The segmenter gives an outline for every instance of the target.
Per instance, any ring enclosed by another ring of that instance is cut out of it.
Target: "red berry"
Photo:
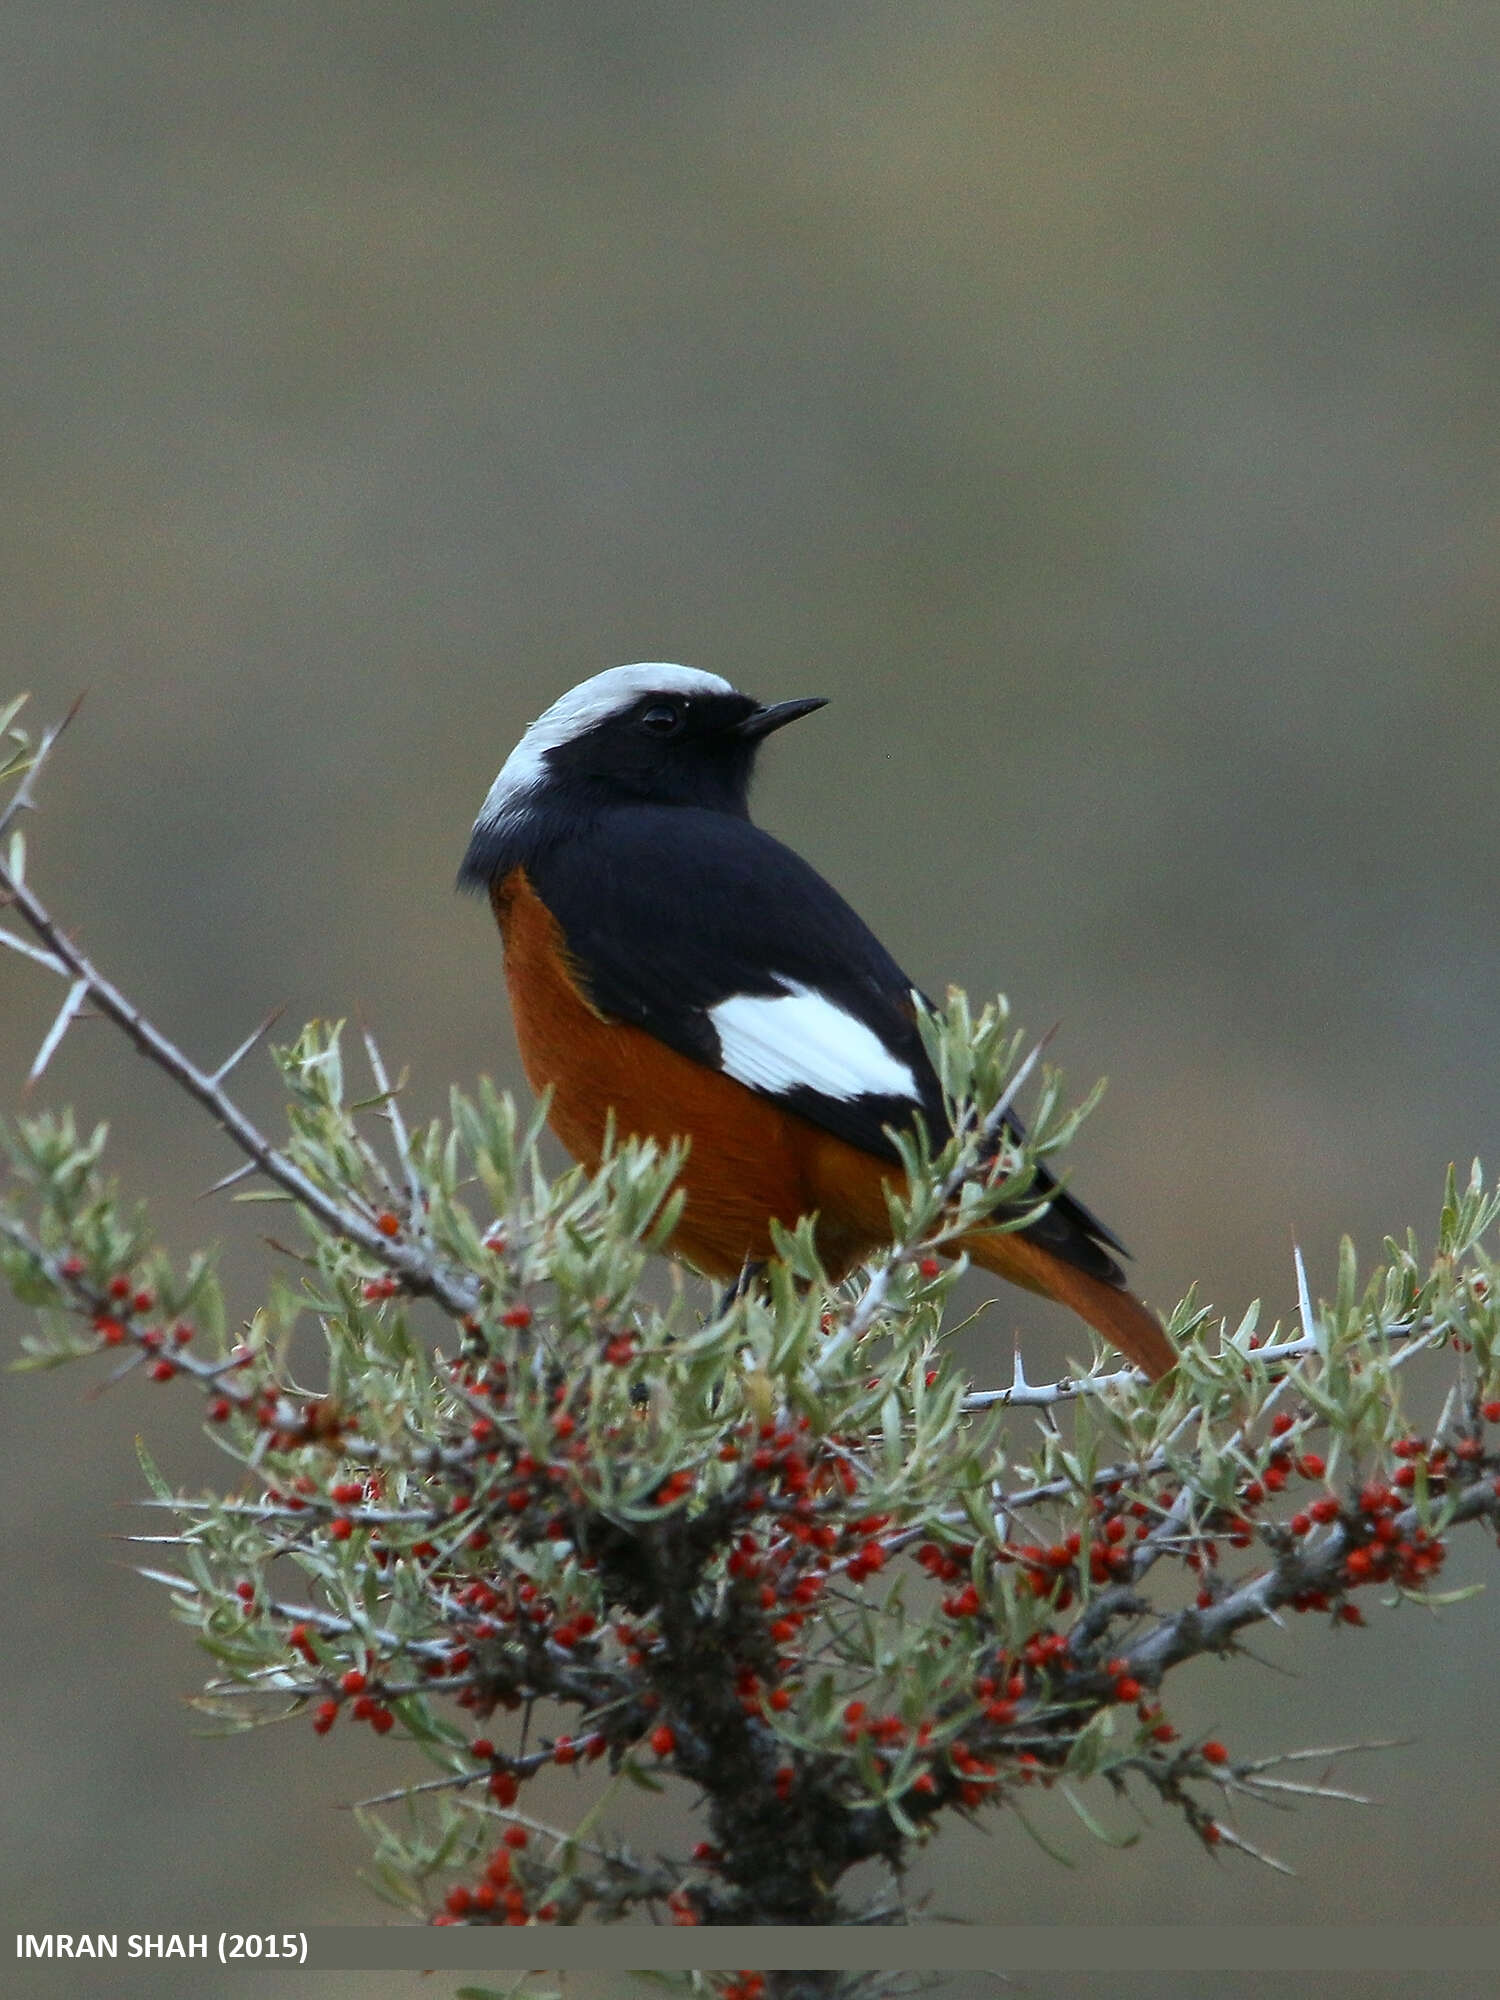
[[[513,1825],[506,1829],[503,1838],[507,1846],[516,1850],[524,1849],[527,1845],[529,1836],[525,1828]]]
[[[174,1364],[170,1360],[160,1359],[153,1363],[148,1371],[152,1379],[159,1382],[172,1380],[178,1371]]]
[[[507,1310],[501,1317],[501,1324],[509,1328],[520,1329],[528,1328],[531,1323],[533,1315],[530,1306],[519,1304]]]
[[[1272,1435],[1278,1437],[1283,1436],[1294,1427],[1294,1419],[1288,1412],[1279,1412],[1273,1417],[1270,1428]]]
[[[314,1728],[317,1733],[326,1734],[332,1727],[338,1716],[338,1703],[331,1699],[319,1703],[314,1712]]]
[[[396,1214],[388,1210],[382,1212],[376,1217],[375,1226],[380,1233],[388,1238],[397,1236],[400,1230],[400,1221]]]
[[[364,1691],[367,1684],[367,1678],[364,1672],[358,1669],[352,1668],[341,1677],[340,1685],[346,1695],[357,1695]]]
[[[1201,1754],[1208,1763],[1215,1765],[1222,1765],[1228,1762],[1228,1751],[1221,1741],[1211,1738],[1201,1746]]]
[[[1500,1423],[1500,1399],[1494,1399],[1485,1402],[1482,1408],[1482,1413],[1486,1422],[1493,1424]]]
[[[935,1279],[940,1273],[941,1267],[939,1259],[930,1255],[922,1257],[919,1267],[920,1273],[923,1278],[929,1280]]]
[[[650,1745],[654,1753],[661,1758],[669,1756],[676,1746],[676,1736],[670,1725],[663,1723],[657,1725],[652,1731],[649,1738]]]

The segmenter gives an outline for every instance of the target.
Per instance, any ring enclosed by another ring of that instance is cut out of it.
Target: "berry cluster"
[[[442,1774],[422,1794],[436,1828],[383,1851],[437,1923],[517,1924],[660,1914],[676,1924],[839,1922],[841,1879],[871,1859],[895,1870],[945,1819],[1093,1773],[1155,1789],[1206,1845],[1245,1845],[1218,1797],[1255,1797],[1263,1768],[1167,1713],[1165,1680],[1184,1659],[1228,1653],[1242,1628],[1287,1608],[1358,1626],[1374,1591],[1427,1591],[1465,1522],[1500,1528],[1500,1368],[1494,1299],[1470,1272],[1457,1304],[1449,1250],[1424,1281],[1404,1262],[1383,1280],[1381,1314],[1461,1342],[1458,1384],[1431,1436],[1395,1415],[1391,1364],[1350,1292],[1335,1364],[1315,1346],[1205,1345],[1157,1392],[1097,1381],[1071,1431],[1050,1408],[1035,1437],[1019,1411],[979,1413],[938,1344],[946,1268],[919,1243],[897,1251],[891,1280],[838,1300],[808,1277],[704,1320],[643,1309],[633,1291],[671,1167],[645,1155],[553,1195],[528,1167],[527,1196],[481,1236],[458,1210],[456,1155],[435,1131],[401,1208],[360,1193],[359,1231],[316,1235],[305,1288],[328,1344],[327,1380],[313,1389],[293,1381],[286,1359],[290,1320],[268,1309],[226,1348],[199,1276],[183,1285],[77,1181],[21,1253],[30,1283],[83,1324],[87,1348],[195,1385],[244,1482],[235,1498],[177,1502],[192,1556],[173,1589],[226,1668],[214,1697],[241,1715],[247,1686],[300,1711],[323,1739],[343,1720],[427,1753]],[[541,1775],[598,1793],[602,1773],[694,1794],[708,1835],[681,1861],[650,1863],[546,1829]],[[494,1193],[520,1174],[514,1126],[495,1099],[464,1116],[491,1129],[483,1174]],[[361,1144],[324,1102],[317,1170],[331,1186]],[[433,1300],[457,1348],[436,1363],[416,1327]],[[78,1147],[58,1128],[41,1149],[60,1184]],[[1485,1219],[1476,1193],[1444,1224],[1454,1242]],[[721,1990],[755,2000],[759,1975],[742,1974]],[[320,1042],[298,1076],[331,1074]]]
[[[1274,1560],[1278,1603],[1360,1624],[1352,1593],[1380,1583],[1418,1591],[1438,1573],[1448,1550],[1442,1531],[1413,1517],[1419,1488],[1429,1509],[1452,1490],[1500,1499],[1500,1477],[1483,1429],[1500,1421],[1500,1400],[1474,1402],[1468,1427],[1439,1443],[1397,1437],[1387,1473],[1335,1491],[1324,1456],[1309,1446],[1310,1413],[1276,1412],[1230,1503],[1204,1504],[1169,1466],[1099,1476],[1070,1526],[1060,1505],[1054,1540],[926,1533],[867,1500],[873,1490],[868,1441],[856,1432],[821,1433],[808,1413],[724,1425],[711,1456],[665,1465],[642,1403],[640,1333],[602,1319],[591,1333],[591,1366],[541,1369],[529,1345],[536,1309],[512,1287],[463,1323],[461,1353],[447,1363],[441,1423],[417,1466],[374,1444],[331,1396],[290,1392],[261,1353],[232,1355],[232,1396],[214,1373],[209,1418],[251,1430],[271,1478],[260,1511],[340,1550],[359,1573],[418,1575],[430,1618],[379,1658],[336,1616],[295,1615],[247,1577],[232,1587],[244,1619],[279,1631],[283,1651],[303,1664],[313,1730],[326,1736],[341,1714],[389,1736],[417,1698],[444,1698],[480,1716],[545,1700],[578,1710],[582,1721],[522,1753],[473,1737],[458,1785],[476,1782],[504,1830],[445,1892],[434,1922],[571,1922],[588,1901],[616,1914],[644,1894],[679,1925],[733,1918],[769,1816],[840,1812],[852,1823],[873,1794],[909,1827],[1002,1799],[1010,1787],[1055,1783],[1088,1716],[1106,1706],[1134,1713],[1127,1760],[1177,1804],[1207,1845],[1230,1836],[1188,1785],[1231,1771],[1222,1741],[1184,1742],[1158,1693],[1171,1646],[1111,1602],[1166,1555],[1195,1575],[1194,1611],[1213,1616],[1244,1586],[1221,1556],[1259,1546]],[[682,1634],[663,1610],[665,1560],[718,1604],[696,1635],[726,1675],[745,1748],[766,1773],[760,1815],[715,1808],[715,1831],[676,1883],[560,1882],[517,1815],[523,1786],[542,1769],[634,1760],[697,1783],[724,1748],[725,1722],[682,1670]],[[927,1699],[859,1674],[830,1709],[818,1659],[833,1598],[868,1592],[909,1567],[936,1589]],[[134,1342],[165,1380],[192,1330],[156,1326],[149,1287],[112,1275],[93,1321],[101,1346]],[[633,1466],[636,1499],[627,1525],[601,1485],[601,1452],[616,1483]],[[379,1313],[402,1293],[388,1273],[361,1281],[361,1303]],[[941,1371],[923,1364],[920,1384],[931,1392]],[[83,1285],[88,1274],[72,1259],[63,1272]]]

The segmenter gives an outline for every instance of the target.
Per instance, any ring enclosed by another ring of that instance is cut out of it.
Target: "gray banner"
[[[1500,1926],[1305,1926],[1100,1927],[1013,1926],[767,1929],[747,1928],[424,1928],[326,1927],[307,1931],[307,1970],[520,1970],[543,1962],[552,1970],[808,1969],[958,1971],[1362,1972],[1419,1973],[1430,1980],[1447,1973],[1500,1971]]]

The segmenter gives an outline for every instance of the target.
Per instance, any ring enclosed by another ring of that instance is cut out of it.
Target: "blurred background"
[[[89,691],[32,821],[32,876],[109,972],[202,1059],[226,1053],[270,1007],[368,1020],[422,1113],[483,1070],[520,1089],[489,914],[451,890],[471,817],[519,730],[569,684],[622,660],[688,660],[768,698],[833,697],[766,756],[758,813],[846,892],[922,984],[1005,992],[1078,1086],[1114,1079],[1072,1159],[1073,1184],[1133,1245],[1138,1288],[1167,1306],[1194,1280],[1226,1311],[1291,1306],[1294,1239],[1325,1289],[1345,1229],[1368,1260],[1410,1223],[1430,1246],[1447,1163],[1496,1158],[1500,671],[1500,16],[1483,5],[939,5],[631,5],[13,0],[0,27],[5,375],[0,531],[6,613],[0,693],[31,688],[38,725]],[[130,1383],[99,1399],[83,1369],[2,1387],[7,1698],[0,1713],[7,1929],[161,1929],[378,1920],[347,1802],[400,1775],[362,1731],[203,1740],[184,1704],[205,1666],[113,1537],[140,1525],[135,1436],[189,1486],[223,1469],[194,1435],[190,1395]],[[1172,1682],[1173,1716],[1246,1752],[1372,1736],[1407,1739],[1349,1769],[1382,1803],[1245,1823],[1300,1871],[1294,1880],[1204,1854],[1171,1822],[1120,1854],[1052,1822],[1079,1865],[1063,1869],[1003,1817],[943,1841],[913,1882],[937,1910],[1034,1922],[1490,1920],[1498,1616],[1488,1598],[1435,1616],[1406,1606],[1360,1633],[1260,1634],[1261,1665],[1200,1663]],[[100,1023],[73,1032],[36,1096],[112,1120],[115,1164],[179,1251],[219,1238],[232,1313],[251,1310],[264,1272],[251,1212],[194,1197],[234,1162],[220,1139]],[[0,965],[0,1102],[10,1109],[61,989],[10,955]],[[1022,1329],[1032,1376],[1063,1361],[1069,1328],[1014,1293],[990,1311],[972,1365],[997,1380]],[[445,1982],[359,1977],[349,1994],[446,1990]],[[266,1064],[242,1073],[250,1107],[278,1116]],[[1455,1582],[1493,1571],[1477,1539],[1454,1550]],[[27,1319],[0,1300],[7,1345]]]

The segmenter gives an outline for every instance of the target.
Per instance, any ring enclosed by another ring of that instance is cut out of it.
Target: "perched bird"
[[[592,1167],[600,1157],[611,1112],[618,1133],[691,1141],[681,1180],[687,1199],[670,1247],[702,1272],[726,1280],[773,1254],[769,1223],[812,1215],[826,1268],[841,1276],[890,1239],[884,1184],[900,1177],[899,1157],[886,1132],[922,1117],[935,1144],[947,1125],[941,1089],[917,1031],[913,984],[845,900],[794,852],[750,822],[747,795],[758,748],[770,733],[824,705],[819,697],[762,705],[715,674],[654,662],[609,669],[569,690],[532,724],[504,764],[476,819],[459,884],[488,892],[499,926],[522,1063],[533,1089],[551,1088],[550,1123],[571,1154]],[[1176,1356],[1156,1318],[1124,1286],[1115,1237],[1040,1168],[1031,1194],[1052,1193],[1046,1212],[1017,1231],[974,1230],[962,1242],[975,1264],[1067,1305],[1154,1380],[1172,1368]]]

